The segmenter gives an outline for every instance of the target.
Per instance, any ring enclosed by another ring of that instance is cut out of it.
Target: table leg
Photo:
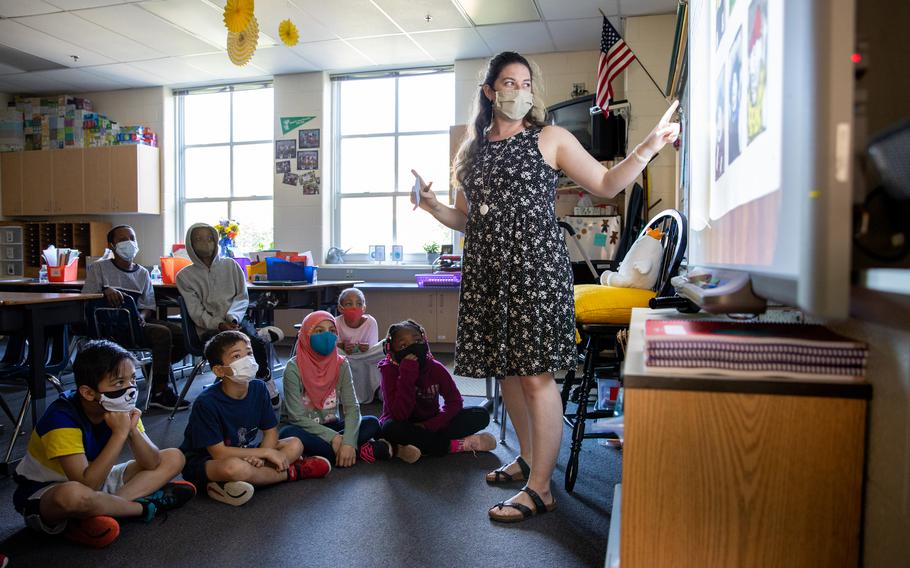
[[[45,361],[47,356],[46,347],[45,327],[42,321],[41,309],[33,309],[28,312],[29,365],[31,370],[28,387],[31,394],[32,427],[36,427],[37,422],[44,413],[46,404]]]

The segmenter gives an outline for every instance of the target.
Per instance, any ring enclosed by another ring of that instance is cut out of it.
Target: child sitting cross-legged
[[[271,406],[269,393],[263,381],[254,378],[258,369],[248,336],[238,331],[228,330],[217,334],[205,344],[205,356],[218,380],[204,389],[194,402],[181,447],[186,457],[183,477],[205,487],[210,498],[236,506],[246,503],[253,495],[254,487],[307,478],[321,478],[329,473],[332,465],[324,458],[300,458],[304,447],[296,437],[278,439],[277,418]]]
[[[464,451],[490,451],[496,447],[495,437],[485,432],[476,434],[489,424],[489,413],[482,407],[463,408],[463,399],[452,377],[444,365],[435,359],[430,352],[424,328],[411,319],[390,326],[386,340],[388,358],[379,363],[382,378],[381,385],[383,404],[382,420],[384,438],[393,444],[396,455],[411,464],[424,454],[437,456]],[[440,395],[443,399],[443,407],[438,404]]]
[[[172,481],[184,465],[184,456],[176,449],[159,450],[146,434],[135,403],[138,397],[133,357],[118,345],[108,341],[91,341],[77,355],[73,365],[76,388],[63,394],[49,406],[32,433],[26,455],[17,468],[14,477],[17,486],[13,496],[14,507],[23,516],[28,527],[47,534],[62,534],[68,539],[97,549],[106,546],[118,537],[121,528],[116,518],[136,517],[149,523],[159,512],[180,507],[195,495],[196,489],[190,482]],[[123,463],[116,462],[124,447],[129,447],[134,459]]]

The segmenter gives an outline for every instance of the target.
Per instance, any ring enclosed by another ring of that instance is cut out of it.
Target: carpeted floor
[[[183,508],[149,524],[124,520],[120,538],[107,549],[94,552],[59,539],[40,537],[25,530],[10,502],[14,484],[10,478],[0,478],[0,551],[11,557],[11,566],[52,566],[58,561],[69,567],[127,565],[131,568],[171,566],[339,566],[370,567],[451,566],[603,566],[614,486],[620,479],[621,455],[589,439],[583,447],[579,480],[572,495],[563,491],[564,465],[567,461],[569,428],[565,428],[562,448],[553,485],[558,504],[558,511],[513,526],[489,522],[486,512],[491,505],[512,495],[518,489],[488,486],[482,475],[512,458],[518,445],[513,433],[493,453],[452,455],[441,458],[424,458],[412,466],[398,460],[333,470],[328,477],[258,489],[252,501],[237,509],[199,496]],[[180,412],[172,423],[163,411],[150,410],[143,418],[150,437],[161,447],[179,446],[189,412]],[[483,393],[483,381],[457,379],[464,393]],[[194,383],[191,398],[213,377],[208,373]],[[363,414],[379,414],[379,405],[365,405]],[[12,426],[7,424],[1,438],[5,446]],[[7,391],[0,391],[12,404],[18,401]],[[481,404],[482,399],[468,397],[465,404]],[[499,425],[492,423],[488,429],[498,437]]]

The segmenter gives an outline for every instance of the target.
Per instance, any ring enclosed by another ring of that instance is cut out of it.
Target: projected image
[[[715,47],[719,46],[721,38],[724,32],[726,20],[726,0],[714,0],[715,6],[715,28],[716,38]]]
[[[714,171],[714,179],[717,180],[724,173],[725,167],[725,132],[726,122],[724,114],[724,96],[725,92],[724,87],[724,68],[722,67],[716,81],[717,88],[716,93],[716,113],[714,125],[715,146]]]
[[[767,79],[767,0],[753,0],[749,7],[748,40],[748,63],[749,67],[748,90],[748,116],[747,120],[748,140],[750,144],[766,127],[766,119],[764,101]]]
[[[732,42],[729,59],[730,71],[728,81],[727,99],[729,110],[729,116],[727,132],[728,136],[728,164],[732,164],[740,154],[741,150],[741,128],[740,130],[742,101],[741,54],[741,29],[738,29]]]

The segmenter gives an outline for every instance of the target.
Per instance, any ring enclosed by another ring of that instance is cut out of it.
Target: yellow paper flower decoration
[[[227,43],[227,50],[231,62],[238,66],[242,66],[249,62],[253,55],[258,44],[259,28],[256,18],[252,17],[246,29],[239,33],[228,32]]]
[[[224,22],[229,32],[240,33],[248,27],[250,21],[253,17],[254,7],[254,0],[227,0],[224,10]]]
[[[288,46],[294,46],[298,43],[299,35],[297,28],[289,18],[281,22],[278,29],[279,36],[283,43]]]

